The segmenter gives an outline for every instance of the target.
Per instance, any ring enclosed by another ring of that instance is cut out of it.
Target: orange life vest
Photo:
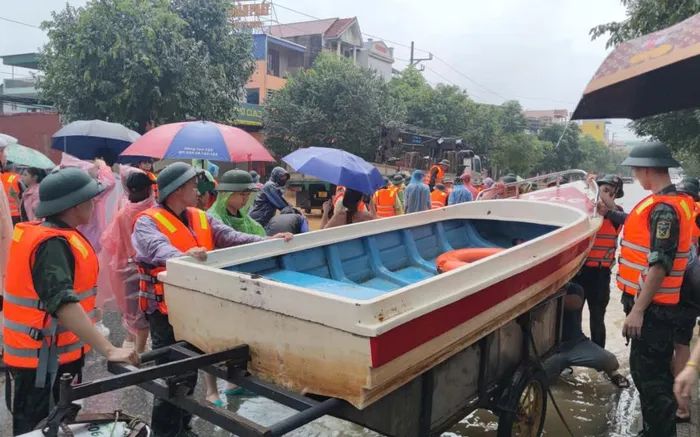
[[[430,168],[429,172],[425,175],[424,182],[426,185],[430,185],[430,180],[434,169],[437,169],[437,174],[435,178],[434,184],[444,183],[443,182],[445,176],[445,172],[442,167],[443,166],[438,165],[434,165]]]
[[[376,207],[376,213],[378,217],[392,217],[397,215],[395,207],[398,194],[398,190],[391,188],[384,188],[377,191],[374,195],[374,200]]]
[[[442,191],[438,189],[432,191],[430,196],[431,200],[431,209],[437,209],[446,206],[448,195],[447,193]]]
[[[46,312],[33,284],[32,271],[35,253],[40,244],[51,238],[64,238],[68,243],[75,262],[73,289],[78,298],[83,309],[89,317],[94,318],[96,287],[98,272],[98,261],[92,246],[77,230],[47,227],[38,222],[24,222],[15,226],[9,254],[13,267],[7,271],[3,309],[5,319],[3,328],[4,344],[4,362],[8,366],[20,368],[37,369],[37,386],[43,386],[46,372],[55,373],[57,364],[64,364],[76,361],[90,350],[90,346],[81,342],[77,335],[61,326],[57,319]]]
[[[692,226],[693,204],[686,196],[678,195],[650,195],[637,204],[626,220],[622,233],[620,254],[618,265],[617,285],[623,292],[634,296],[640,290],[647,273],[648,267],[647,257],[649,253],[651,237],[649,228],[650,214],[656,205],[663,203],[673,207],[679,219],[679,227],[680,231],[677,251],[671,271],[663,280],[652,301],[657,304],[666,305],[674,305],[679,302],[680,290],[690,253]]]
[[[20,194],[21,190],[20,185],[20,177],[18,174],[10,172],[0,172],[0,178],[7,197],[10,209],[10,215],[13,217],[20,217]]]
[[[621,225],[616,229],[612,222],[608,219],[604,219],[601,227],[596,234],[593,246],[586,260],[585,266],[592,267],[610,268],[614,261],[618,237],[622,227]]]
[[[692,228],[693,232],[692,231],[693,241],[695,243],[697,243],[699,238],[700,238],[700,228],[697,223],[698,223],[697,218],[700,212],[700,202],[695,202],[694,204],[695,208],[692,220],[693,222]]]
[[[178,218],[166,209],[161,207],[154,207],[143,212],[137,216],[136,220],[143,216],[149,217],[156,225],[161,233],[166,236],[172,245],[183,253],[195,247],[203,247],[209,250],[214,250],[214,238],[205,211],[195,208],[187,208],[186,212],[188,227]],[[149,306],[149,300],[157,303],[158,310],[163,314],[168,313],[166,304],[164,300],[164,287],[157,277],[160,272],[165,271],[165,266],[155,266],[138,263],[137,268],[139,276],[139,306],[142,311],[147,311]]]

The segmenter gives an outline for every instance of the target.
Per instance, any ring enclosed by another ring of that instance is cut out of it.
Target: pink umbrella
[[[274,162],[275,160],[264,146],[250,134],[242,129],[207,121],[194,121],[192,122],[181,122],[162,125],[148,132],[142,136],[121,153],[122,157],[144,156],[159,159],[198,159],[214,161],[235,162],[265,161]]]

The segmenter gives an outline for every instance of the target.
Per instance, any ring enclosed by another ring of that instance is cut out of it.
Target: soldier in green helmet
[[[138,364],[140,358],[133,350],[114,347],[94,326],[95,292],[98,267],[97,258],[90,242],[75,228],[89,221],[93,211],[93,199],[102,192],[102,187],[84,171],[76,168],[65,168],[49,175],[41,182],[39,189],[39,203],[35,214],[44,222],[21,223],[16,226],[9,256],[12,267],[8,270],[4,303],[4,361],[13,375],[13,433],[17,435],[29,432],[49,414],[49,401],[57,374],[68,373],[75,376],[80,373],[84,363],[84,356],[91,347],[109,360]]]
[[[632,167],[634,176],[644,188],[653,193],[639,202],[628,215],[622,232],[620,254],[618,260],[617,286],[623,292],[622,303],[627,316],[623,326],[623,335],[631,340],[630,363],[631,374],[640,395],[644,427],[642,436],[675,436],[677,406],[673,393],[673,381],[672,364],[680,290],[690,254],[693,204],[687,196],[679,194],[670,179],[668,168],[680,166],[663,143],[654,142],[635,147],[622,165]]]

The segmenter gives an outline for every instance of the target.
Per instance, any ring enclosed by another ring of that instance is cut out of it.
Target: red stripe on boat
[[[588,249],[590,240],[584,240],[573,247],[533,267],[488,287],[474,294],[423,315],[394,328],[376,337],[370,339],[372,367],[378,367],[390,361],[428,341],[469,320],[475,316],[505,300],[552,274],[571,261]]]

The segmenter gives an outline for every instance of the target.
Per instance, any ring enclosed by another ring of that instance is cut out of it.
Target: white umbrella
[[[6,134],[0,133],[0,147],[5,147],[10,144],[16,143],[18,142],[17,138],[14,137]]]

